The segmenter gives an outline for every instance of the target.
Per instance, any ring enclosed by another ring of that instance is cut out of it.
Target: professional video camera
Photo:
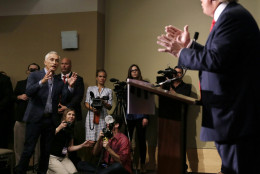
[[[169,67],[164,70],[160,70],[156,73],[161,74],[164,76],[159,76],[155,77],[157,78],[157,82],[156,83],[158,84],[162,82],[166,81],[166,78],[171,79],[177,75],[177,71],[173,69],[170,67]]]
[[[103,104],[102,101],[103,100],[109,100],[109,97],[107,96],[103,96],[102,98],[98,97],[95,98],[94,94],[91,90],[90,93],[90,95],[93,101],[91,105],[93,107],[98,110],[102,109]]]
[[[126,97],[126,82],[122,81],[121,83],[118,79],[112,78],[111,77],[110,82],[114,83],[114,92],[116,93],[117,97],[122,98]]]

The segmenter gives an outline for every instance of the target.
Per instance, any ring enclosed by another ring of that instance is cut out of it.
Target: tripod
[[[117,94],[116,92],[117,104],[114,111],[113,110],[113,115],[120,115],[124,117],[124,119],[126,130],[127,136],[129,140],[129,142],[131,142],[130,135],[127,122],[126,115],[126,98],[123,97],[127,95],[126,94],[122,92],[118,92]],[[135,174],[137,174],[137,164],[135,160],[134,159],[133,151],[131,148],[131,154],[133,161],[132,166],[133,164],[132,169],[134,168],[135,165]]]
[[[128,129],[126,117],[126,102],[124,96],[126,95],[122,92],[118,92],[117,94],[116,92],[117,104],[114,111],[113,110],[113,115],[119,115],[124,117],[124,121],[125,123],[127,136],[130,142],[130,135]]]

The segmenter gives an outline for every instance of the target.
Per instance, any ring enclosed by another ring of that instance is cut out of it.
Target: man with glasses
[[[176,80],[174,80],[171,85],[170,90],[171,93],[175,93],[175,92],[186,96],[190,96],[191,92],[191,85],[189,84],[184,83],[182,79],[183,79],[183,68],[179,66],[177,66],[173,69],[176,71],[176,75],[174,76],[178,79]]]
[[[15,153],[16,165],[17,165],[20,159],[20,157],[24,147],[25,137],[25,129],[26,125],[23,121],[24,114],[28,104],[29,98],[25,93],[26,90],[27,78],[24,80],[18,81],[15,88],[14,93],[16,101],[15,117],[14,134],[14,149]],[[32,63],[28,65],[28,67],[26,73],[29,77],[30,72],[38,71],[40,70],[40,66],[36,63]],[[39,152],[39,145],[37,144],[35,151],[34,160],[35,164],[39,163],[38,162]]]

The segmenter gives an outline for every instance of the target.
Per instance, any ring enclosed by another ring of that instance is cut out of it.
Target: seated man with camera
[[[101,155],[97,167],[93,166],[87,162],[78,162],[78,168],[80,171],[91,172],[96,172],[99,174],[111,174],[109,173],[118,174],[132,174],[131,165],[130,142],[128,138],[124,134],[120,132],[120,128],[122,125],[123,121],[121,116],[114,116],[108,115],[105,119],[106,125],[107,123],[107,128],[105,128],[101,131],[97,142],[94,147],[93,152],[94,155]]]

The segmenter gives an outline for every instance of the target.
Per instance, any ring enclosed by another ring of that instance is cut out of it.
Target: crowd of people
[[[72,71],[72,63],[70,59],[66,57],[61,59],[57,52],[51,51],[45,55],[43,70],[36,62],[29,64],[26,71],[28,77],[24,80],[18,81],[13,92],[10,78],[2,73],[0,74],[1,86],[7,95],[4,101],[8,102],[6,106],[11,106],[12,101],[16,103],[15,112],[14,137],[14,147],[16,163],[15,173],[25,174],[28,169],[31,156],[33,160],[33,166],[38,173],[75,173],[78,171],[106,173],[132,173],[131,150],[131,143],[133,136],[134,129],[136,128],[137,141],[139,142],[139,147],[141,167],[141,174],[146,172],[145,164],[146,156],[146,128],[149,121],[149,115],[137,114],[130,114],[126,115],[127,127],[122,133],[120,129],[125,124],[123,116],[108,115],[108,110],[112,110],[113,98],[113,94],[111,89],[105,87],[107,72],[103,69],[96,70],[96,86],[89,86],[86,91],[85,107],[88,111],[86,116],[85,129],[85,142],[79,142],[75,135],[74,127],[79,125],[75,123],[82,120],[82,114],[81,103],[83,99],[84,91],[84,85],[83,78],[76,73]],[[91,148],[94,156],[102,155],[99,161],[99,165],[86,161],[82,161],[77,155],[76,151],[83,148]],[[127,78],[140,80],[143,81],[141,71],[138,65],[134,64],[129,67]],[[111,131],[111,137],[104,139],[106,129]],[[55,75],[55,72],[60,65],[61,74]],[[107,123],[106,117],[111,117],[112,122]],[[7,145],[1,145],[2,148],[7,148]],[[7,139],[1,142],[8,142]],[[129,130],[129,134],[124,133]],[[175,90],[171,87],[171,91]],[[7,137],[2,137],[3,140]]]
[[[73,130],[76,125],[76,120],[82,120],[81,105],[84,93],[84,85],[83,78],[71,70],[73,64],[69,58],[63,58],[60,63],[60,57],[57,52],[53,51],[46,54],[43,69],[35,63],[29,64],[27,70],[28,78],[17,83],[14,92],[10,79],[4,72],[0,72],[0,109],[1,113],[0,132],[0,148],[8,148],[10,126],[14,120],[10,119],[13,109],[13,103],[16,102],[14,133],[14,146],[16,161],[15,174],[25,174],[32,156],[37,164],[37,173],[41,174],[50,173],[75,173],[79,170],[84,172],[101,173],[132,173],[131,158],[131,143],[133,136],[133,130],[136,128],[140,154],[141,172],[145,174],[146,150],[146,129],[150,116],[141,114],[126,114],[127,129],[130,137],[126,136],[120,129],[124,122],[121,116],[113,115],[108,115],[108,110],[112,109],[113,97],[112,90],[105,87],[107,74],[104,68],[96,71],[96,86],[88,86],[86,94],[85,106],[88,110],[85,123],[86,137],[84,142],[78,142]],[[182,82],[183,72],[182,66],[199,72],[202,110],[203,108],[201,139],[205,141],[215,141],[216,147],[222,160],[221,173],[232,174],[259,173],[258,165],[259,159],[254,158],[260,154],[258,146],[259,122],[259,82],[255,79],[259,78],[259,54],[260,43],[259,28],[250,13],[234,0],[201,0],[202,9],[205,14],[213,18],[213,22],[205,47],[190,39],[188,26],[185,26],[183,31],[173,26],[166,26],[164,34],[158,37],[157,43],[163,47],[158,51],[169,53],[178,58],[178,64],[175,68],[177,79],[166,87],[172,93],[178,93],[189,96],[191,92],[191,86]],[[100,155],[98,163],[94,165],[86,161],[80,161],[75,151],[85,147],[92,148],[92,155]],[[129,67],[127,78],[143,81],[141,71],[138,65],[134,64]],[[241,72],[242,67],[251,68],[251,74]],[[55,72],[60,65],[61,73],[55,76]]]

